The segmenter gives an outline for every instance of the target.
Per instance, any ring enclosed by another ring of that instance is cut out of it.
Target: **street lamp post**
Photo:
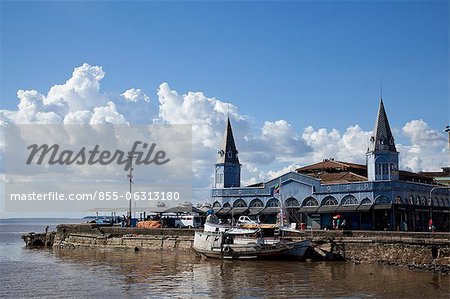
[[[134,157],[130,155],[129,154],[128,158],[130,161],[130,166],[129,173],[127,176],[127,177],[129,180],[129,194],[130,192],[129,205],[128,217],[127,226],[130,227],[131,227],[132,211],[132,201],[133,197],[132,192],[133,176],[132,171],[134,170],[132,166],[132,160]]]

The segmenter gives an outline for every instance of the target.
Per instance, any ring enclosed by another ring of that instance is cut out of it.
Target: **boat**
[[[273,258],[278,258],[283,256],[283,252],[294,249],[294,246],[277,242],[266,242],[262,236],[260,229],[247,229],[228,227],[209,223],[205,223],[204,231],[195,232],[193,248],[196,253],[207,258],[234,259],[250,259]]]
[[[304,259],[305,255],[310,247],[311,247],[311,240],[307,239],[300,241],[292,241],[284,237],[282,237],[280,241],[290,245],[291,247],[292,248],[282,253],[285,258],[291,259],[300,260]],[[286,227],[282,227],[281,230],[283,235],[286,232],[295,233],[299,233],[300,231]]]
[[[274,189],[276,193],[279,193],[281,205],[278,217],[277,224],[261,224],[241,216],[238,222],[241,226],[237,227],[229,226],[219,224],[219,220],[212,209],[208,211],[208,216],[205,223],[204,230],[195,232],[193,248],[196,253],[203,256],[211,258],[234,259],[252,258],[255,259],[303,259],[310,245],[310,240],[295,241],[285,237],[286,232],[301,232],[285,225],[285,219],[287,215],[284,210],[283,203],[281,199],[281,179],[280,182]]]
[[[218,224],[213,220],[216,215],[209,215],[205,224],[204,230],[195,232],[193,249],[197,254],[208,258],[231,259],[302,259],[310,245],[309,240],[297,241],[282,238],[264,237],[263,231],[267,230],[267,226],[263,228],[262,227],[246,228],[223,225]]]

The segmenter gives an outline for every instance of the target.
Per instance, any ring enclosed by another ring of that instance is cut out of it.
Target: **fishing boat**
[[[209,223],[205,223],[204,231],[195,232],[193,248],[196,253],[205,257],[211,258],[232,259],[264,259],[281,258],[283,253],[294,249],[293,244],[286,244],[278,242],[274,242],[266,241],[261,234],[261,229],[249,229],[230,227]]]
[[[310,240],[295,241],[285,237],[286,232],[301,232],[287,226],[285,219],[286,214],[283,205],[283,201],[280,200],[281,204],[277,224],[262,224],[251,221],[245,221],[238,227],[219,225],[219,220],[212,210],[209,211],[203,231],[199,231],[195,232],[193,248],[196,253],[203,256],[211,258],[234,259],[252,258],[255,259],[273,259],[277,258],[292,259],[302,259],[310,246]],[[278,193],[281,200],[281,181],[278,185],[274,187],[275,193]]]
[[[262,225],[251,228],[227,226],[218,224],[211,220],[216,215],[209,215],[204,227],[204,230],[195,232],[193,250],[200,255],[209,258],[232,259],[302,259],[310,244],[309,240],[297,241],[293,241],[283,238],[265,237],[263,232],[275,227]]]
[[[282,236],[280,243],[281,242],[287,244],[291,246],[291,248],[283,253],[283,257],[290,259],[301,260],[304,258],[307,251],[311,246],[311,243],[309,239],[307,239],[300,241],[292,241]],[[287,232],[294,233],[299,233],[300,231],[288,228],[289,227],[285,227],[281,228],[281,230],[283,235]]]

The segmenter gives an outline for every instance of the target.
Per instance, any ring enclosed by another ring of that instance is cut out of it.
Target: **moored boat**
[[[264,238],[262,227],[246,228],[241,228],[221,225],[207,221],[205,224],[204,231],[199,231],[195,232],[193,250],[199,255],[210,258],[231,259],[302,259],[310,244],[309,240],[297,241],[281,238]]]
[[[294,244],[278,242],[268,242],[262,237],[260,229],[246,229],[229,227],[207,223],[205,227],[204,231],[195,233],[193,248],[196,253],[209,258],[234,259],[259,259],[264,258],[268,259],[275,258],[281,258],[285,252],[296,249]]]

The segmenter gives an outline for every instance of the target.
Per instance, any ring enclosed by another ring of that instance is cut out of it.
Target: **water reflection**
[[[359,298],[376,297],[409,298],[413,297],[434,298],[447,298],[450,291],[450,277],[423,271],[416,271],[395,267],[376,265],[355,265],[344,262],[300,262],[238,261],[205,260],[197,258],[194,254],[171,251],[116,251],[93,249],[59,250],[35,250],[26,249],[20,237],[21,233],[32,231],[42,231],[48,222],[41,222],[34,224],[5,224],[0,222],[0,264],[2,276],[0,282],[0,297],[107,297],[155,297],[159,298],[176,297],[186,298],[199,297],[296,297],[355,297]]]
[[[436,275],[426,272],[417,272],[401,268],[373,265],[355,265],[344,262],[312,262],[246,261],[228,261],[199,259],[192,254],[182,254],[172,251],[143,252],[83,250],[73,250],[55,251],[55,255],[59,258],[61,263],[77,263],[85,265],[95,274],[110,275],[120,279],[122,284],[120,292],[130,295],[182,296],[257,297],[273,296],[284,297],[393,297],[401,298],[411,297],[423,294],[437,298],[448,298],[450,277],[442,275]]]

